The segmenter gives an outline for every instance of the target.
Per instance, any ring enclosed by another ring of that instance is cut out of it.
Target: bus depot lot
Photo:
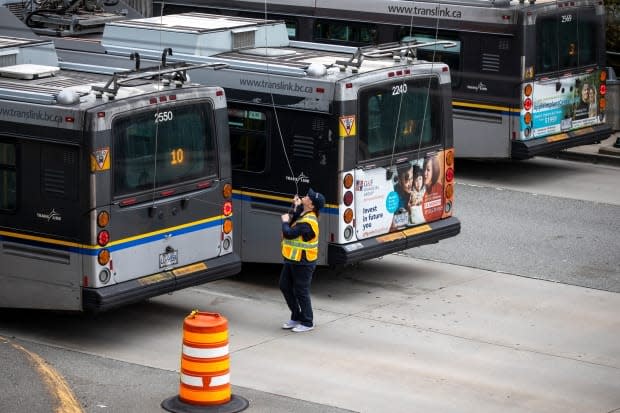
[[[620,409],[620,322],[617,317],[620,294],[394,255],[337,272],[319,269],[312,287],[317,328],[311,332],[296,334],[279,328],[288,315],[277,285],[279,266],[250,266],[240,276],[181,291],[94,317],[56,313],[4,311],[0,317],[0,335],[10,342],[0,345],[2,363],[0,412],[52,411],[53,399],[37,389],[38,384],[32,380],[32,366],[20,360],[10,343],[15,342],[42,357],[63,376],[86,412],[159,412],[161,401],[177,393],[183,318],[194,308],[223,314],[229,321],[232,392],[249,399],[251,412],[389,412],[433,411],[438,412],[608,412]]]

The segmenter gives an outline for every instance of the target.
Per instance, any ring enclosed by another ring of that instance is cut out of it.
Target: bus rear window
[[[603,28],[599,27],[595,21],[595,13],[593,9],[573,11],[566,10],[559,15],[538,17],[536,24],[536,34],[537,38],[535,43],[539,48],[536,54],[537,58],[537,73],[542,73],[579,67],[596,63],[596,55],[598,35]]]
[[[359,160],[362,161],[388,155],[416,150],[440,143],[441,129],[441,106],[437,79],[426,78],[397,82],[386,83],[365,89],[360,92]]]
[[[113,152],[115,192],[117,196],[181,183],[195,179],[217,175],[217,164],[216,145],[211,106],[205,103],[200,105],[164,106],[156,110],[145,111],[135,116],[116,119],[112,129],[114,143]]]

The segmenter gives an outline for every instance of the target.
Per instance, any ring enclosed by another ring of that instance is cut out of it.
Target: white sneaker
[[[292,329],[293,332],[303,332],[310,331],[314,329],[314,326],[306,326],[302,324],[299,324],[293,328]]]
[[[300,322],[292,320],[289,320],[283,324],[282,327],[284,329],[292,329],[300,325]]]

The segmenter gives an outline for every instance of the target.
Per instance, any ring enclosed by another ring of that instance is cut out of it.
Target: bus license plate
[[[402,227],[407,225],[409,216],[406,210],[405,212],[396,213],[394,216],[394,226],[397,227]]]
[[[566,119],[562,119],[561,122],[561,130],[567,130],[572,128],[572,119],[568,118]]]
[[[159,267],[162,268],[167,267],[178,264],[178,250],[173,250],[175,251],[160,254],[159,257]]]

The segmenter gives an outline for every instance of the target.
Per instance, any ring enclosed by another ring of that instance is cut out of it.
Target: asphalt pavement
[[[0,376],[0,387],[3,395],[0,399],[1,410],[6,413],[29,411],[34,413],[45,412],[57,412],[63,398],[71,397],[71,390],[78,393],[88,393],[125,391],[120,383],[114,383],[115,370],[131,371],[137,384],[135,404],[124,404],[128,411],[163,411],[159,405],[166,397],[175,395],[178,383],[178,372],[158,370],[133,364],[104,359],[91,355],[74,352],[39,343],[21,340],[14,337],[0,337],[0,364],[3,368],[4,374]],[[345,412],[346,410],[246,388],[233,386],[233,394],[239,394],[251,401],[249,411],[258,412]],[[620,166],[620,132],[615,132],[611,137],[597,144],[582,146],[563,150],[548,157],[616,166]],[[58,382],[51,385],[45,381],[62,381],[62,375],[56,376],[52,375],[42,380],[41,372],[62,359],[73,360],[67,365],[74,369],[72,382],[65,388]],[[110,386],[106,390],[93,384],[88,377],[102,374],[110,377]],[[77,411],[91,412],[96,411],[109,412],[118,411],[102,404],[92,405],[82,404]],[[37,355],[41,355],[42,359],[36,360]],[[76,382],[75,377],[81,377]]]

